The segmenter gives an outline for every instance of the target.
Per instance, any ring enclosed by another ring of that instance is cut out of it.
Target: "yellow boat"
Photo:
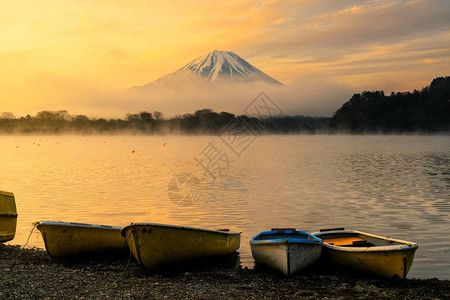
[[[102,253],[114,253],[118,252],[129,251],[128,245],[125,239],[120,235],[121,227],[110,226],[106,225],[98,225],[69,222],[63,222],[43,221],[38,223],[37,227],[42,234],[46,250],[49,255],[54,258],[76,258],[80,256],[87,256]]]
[[[416,243],[374,235],[354,230],[346,230],[342,228],[336,229],[325,229],[313,234],[323,240],[323,255],[338,265],[365,272],[387,278],[398,277],[404,279],[409,271],[413,262],[415,253],[418,247]]]
[[[0,244],[14,239],[16,231],[17,217],[18,216],[16,207],[15,200],[13,193],[8,192],[4,191],[0,191]]]
[[[149,270],[154,270],[169,265],[198,259],[225,255],[236,251],[240,245],[240,232],[233,232],[226,230],[212,230],[181,226],[150,223],[133,223],[122,229],[122,235],[127,239],[131,252],[136,259]]]

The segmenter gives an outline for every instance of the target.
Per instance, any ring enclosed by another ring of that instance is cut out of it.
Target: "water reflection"
[[[212,182],[197,165],[194,158],[211,141],[216,142],[216,137],[155,136],[109,136],[0,137],[0,160],[3,168],[0,174],[0,189],[15,192],[19,214],[18,234],[13,243],[23,244],[35,220],[51,220],[99,223],[122,226],[132,222],[155,222],[213,228],[226,228],[243,231],[240,255],[241,264],[253,267],[248,240],[258,232],[273,227],[294,227],[311,232],[326,227],[345,227],[418,242],[420,247],[416,254],[416,262],[408,276],[450,278],[450,246],[446,242],[449,238],[449,185],[450,143],[447,137],[348,136],[266,136],[254,142],[239,158],[233,159],[227,175]],[[201,181],[201,198],[192,205],[174,205],[168,194],[168,185],[175,174],[191,173]],[[40,235],[36,232],[29,243],[33,246],[43,247]]]

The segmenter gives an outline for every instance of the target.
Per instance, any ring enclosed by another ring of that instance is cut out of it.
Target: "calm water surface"
[[[321,228],[342,227],[413,241],[420,244],[409,277],[450,279],[450,137],[436,136],[264,136],[256,139],[238,156],[216,136],[203,136],[2,136],[0,140],[0,189],[14,192],[19,214],[17,236],[10,244],[24,244],[32,228],[32,222],[40,220],[70,221],[122,226],[134,222],[152,222],[185,225],[217,229],[226,228],[242,231],[240,255],[242,265],[252,267],[253,263],[248,242],[259,231],[286,226],[313,232]],[[215,148],[221,152],[206,174],[201,164],[206,165]],[[43,247],[40,233],[34,232],[28,245]],[[183,179],[191,176],[189,181],[183,185]],[[182,195],[188,196],[179,203]],[[177,178],[180,190],[176,190]]]

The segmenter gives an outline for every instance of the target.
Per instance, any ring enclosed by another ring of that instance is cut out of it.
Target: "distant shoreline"
[[[441,133],[450,134],[450,77],[438,77],[433,80],[430,85],[419,91],[396,93],[386,96],[383,91],[366,91],[354,95],[338,109],[334,113],[332,117],[315,117],[299,115],[294,116],[282,115],[282,111],[276,105],[272,107],[266,103],[255,103],[245,115],[237,115],[223,111],[219,113],[207,108],[166,119],[161,111],[142,111],[138,113],[127,113],[125,119],[109,119],[103,118],[91,119],[84,115],[71,115],[67,110],[51,111],[40,111],[36,115],[17,118],[10,112],[0,112],[0,134],[8,133],[19,134],[98,134],[123,133],[134,134],[214,134],[256,135],[273,134],[338,134],[342,133],[357,134],[428,134]]]

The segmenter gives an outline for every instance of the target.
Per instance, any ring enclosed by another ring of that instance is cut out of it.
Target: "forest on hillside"
[[[396,93],[386,96],[383,91],[367,91],[354,95],[337,110],[332,117],[287,116],[255,117],[244,115],[236,115],[226,112],[217,113],[210,109],[203,109],[169,118],[165,118],[163,113],[156,111],[152,112],[144,111],[126,114],[125,119],[89,118],[85,115],[71,115],[67,110],[53,111],[40,111],[34,116],[28,116],[16,118],[12,112],[0,112],[0,134],[7,134],[116,134],[220,134],[225,130],[231,129],[240,134],[307,134],[322,133],[329,134],[342,132],[347,133],[432,133],[437,132],[450,133],[450,77],[438,77],[433,80],[430,85],[419,91]]]
[[[382,133],[403,132],[450,132],[450,77],[438,77],[433,80],[430,85],[424,88],[421,91],[415,90],[413,92],[393,93],[389,96],[384,95],[384,91],[378,91],[372,92],[366,91],[360,94],[356,94],[340,108],[336,111],[330,121],[330,130],[334,132],[337,131],[343,131],[355,133],[371,133],[378,132]]]

